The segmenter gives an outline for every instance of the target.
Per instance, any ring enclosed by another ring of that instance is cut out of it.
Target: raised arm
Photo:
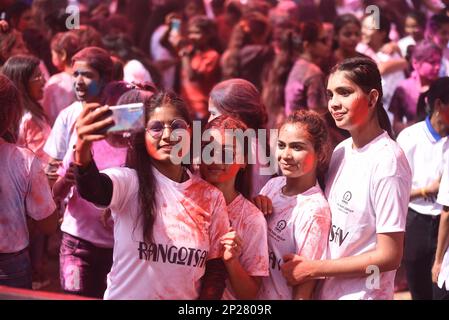
[[[101,206],[107,206],[111,203],[113,186],[111,179],[106,175],[100,173],[93,159],[91,152],[92,143],[106,138],[107,136],[98,132],[114,122],[111,117],[104,117],[110,109],[106,106],[101,108],[98,104],[87,104],[84,108],[77,121],[76,126],[78,139],[76,144],[74,156],[74,163],[76,164],[75,175],[76,183],[78,191],[82,197],[88,201]]]

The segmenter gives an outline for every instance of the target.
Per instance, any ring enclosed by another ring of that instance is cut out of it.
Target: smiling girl
[[[240,121],[227,116],[219,116],[207,124],[205,129],[210,132],[217,146],[222,152],[222,158],[217,158],[209,165],[203,163],[200,167],[201,174],[204,179],[221,190],[226,201],[231,229],[221,240],[224,249],[223,258],[229,277],[223,299],[227,300],[234,299],[255,299],[260,288],[262,277],[268,276],[268,262],[267,231],[266,222],[262,213],[248,200],[250,196],[251,171],[247,164],[247,149],[243,142],[239,142],[233,134],[237,130],[247,130],[246,126]]]
[[[222,260],[220,238],[230,229],[224,198],[220,191],[194,175],[185,167],[175,161],[172,155],[174,145],[178,143],[173,134],[175,130],[189,133],[191,120],[185,102],[173,94],[160,92],[145,103],[145,117],[146,129],[135,134],[128,156],[127,168],[111,168],[100,173],[91,154],[92,142],[106,138],[97,132],[112,123],[112,117],[101,120],[110,107],[88,106],[81,114],[77,124],[78,141],[76,145],[75,160],[78,168],[76,176],[78,189],[82,197],[98,206],[110,208],[114,222],[114,237],[113,264],[109,275],[104,299],[220,299],[223,293],[225,272]]]
[[[395,273],[401,261],[402,256],[406,216],[411,184],[411,171],[404,153],[385,131],[386,117],[382,104],[382,90],[380,73],[374,61],[366,58],[351,58],[333,68],[328,81],[327,89],[329,98],[328,107],[338,127],[350,131],[351,137],[338,145],[334,151],[330,163],[325,192],[332,212],[332,225],[328,246],[329,250],[327,260],[313,260],[293,255],[284,256],[285,264],[281,267],[284,275],[291,285],[300,284],[319,277],[326,277],[318,293],[319,299],[392,299]]]
[[[260,205],[260,198],[268,197],[272,202],[272,213],[267,217],[270,266],[270,277],[264,278],[259,299],[311,299],[316,282],[310,281],[294,287],[290,287],[282,275],[280,267],[284,255],[293,252],[309,259],[321,259],[325,258],[331,218],[329,206],[318,183],[318,177],[322,176],[328,164],[329,156],[328,134],[325,123],[317,113],[303,110],[292,114],[280,128],[276,152],[276,156],[283,176],[272,179],[264,187],[260,193],[263,197],[256,199],[256,205]]]
[[[48,157],[42,149],[51,131],[47,118],[42,107],[39,102],[43,96],[43,89],[45,84],[45,80],[39,68],[40,60],[32,56],[17,55],[7,60],[2,69],[2,73],[10,79],[19,90],[20,96],[25,109],[20,125],[18,135],[18,145],[28,148],[36,154],[44,167],[48,162]]]

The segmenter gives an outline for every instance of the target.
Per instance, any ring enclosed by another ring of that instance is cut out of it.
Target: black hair
[[[405,17],[406,18],[411,18],[415,20],[418,24],[418,25],[424,29],[425,29],[427,21],[427,19],[424,13],[420,11],[414,10],[409,12],[408,12]]]
[[[40,103],[32,98],[29,93],[29,85],[31,78],[36,70],[39,70],[40,60],[34,56],[24,55],[16,55],[7,60],[2,69],[2,74],[8,77],[14,84],[18,88],[24,108],[37,118],[43,121],[48,121],[47,117]]]
[[[393,140],[394,138],[390,121],[387,113],[383,106],[382,97],[383,99],[383,94],[381,76],[379,70],[375,61],[366,57],[357,57],[344,60],[332,68],[330,75],[338,71],[345,71],[346,77],[360,87],[365,94],[369,94],[372,89],[375,89],[379,94],[376,105],[378,121],[382,129],[386,131]]]
[[[449,104],[449,77],[442,77],[433,82],[429,89],[423,93],[419,96],[418,105],[418,120],[423,120],[427,114],[432,117],[434,111],[435,105],[436,100],[440,100],[444,104]]]
[[[434,34],[444,26],[442,25],[449,24],[449,16],[448,16],[444,14],[435,14],[431,16],[431,17],[428,21],[427,26],[428,30],[432,35]]]
[[[338,44],[337,37],[342,28],[349,24],[355,24],[360,30],[361,28],[361,24],[359,20],[355,15],[348,13],[349,14],[338,15],[333,24],[334,36],[333,44],[333,48],[334,50],[338,48]]]

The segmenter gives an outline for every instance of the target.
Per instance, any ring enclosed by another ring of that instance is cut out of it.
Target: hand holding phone
[[[170,21],[170,31],[169,40],[171,44],[176,48],[181,40],[181,20],[177,18],[172,18]]]
[[[180,34],[181,30],[181,20],[177,18],[173,18],[170,23],[171,29],[172,34]]]

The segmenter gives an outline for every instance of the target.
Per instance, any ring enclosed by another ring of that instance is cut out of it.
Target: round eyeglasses
[[[170,128],[171,132],[172,131],[179,129],[187,130],[189,127],[189,125],[185,120],[181,119],[175,119],[170,123],[172,124],[168,125],[161,121],[157,120],[153,120],[149,121],[146,128],[146,132],[150,134],[153,138],[160,138],[163,134],[165,128]]]

